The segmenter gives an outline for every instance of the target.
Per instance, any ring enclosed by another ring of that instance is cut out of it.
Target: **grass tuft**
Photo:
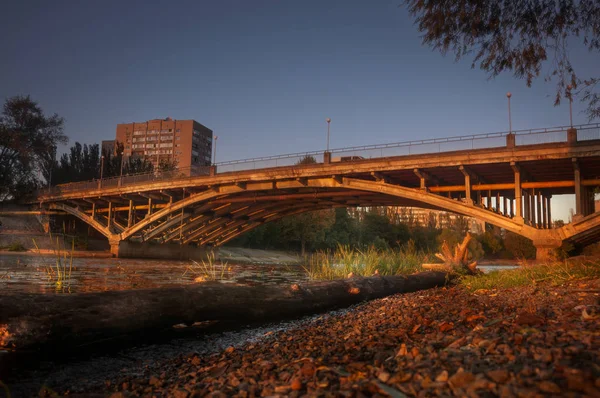
[[[472,276],[466,275],[461,277],[458,283],[463,287],[471,291],[476,291],[482,289],[486,290],[498,288],[507,288],[531,285],[535,285],[541,283],[550,283],[554,285],[559,285],[574,280],[600,277],[600,260],[584,260],[582,261],[560,262],[548,264],[524,265],[519,268],[515,269],[499,271],[493,271],[484,275]]]
[[[73,266],[74,239],[71,239],[71,245],[70,250],[67,246],[66,236],[63,236],[62,243],[58,236],[56,236],[56,241],[50,232],[49,235],[50,240],[53,244],[54,259],[55,259],[54,263],[46,263],[44,266],[44,270],[50,282],[54,284],[57,290],[64,290],[70,292],[71,274],[72,274]],[[33,240],[33,243],[39,255],[41,252],[35,240]]]
[[[372,246],[364,250],[355,249],[348,246],[339,245],[334,252],[318,252],[305,258],[303,267],[310,279],[332,280],[346,278],[351,274],[355,276],[371,276],[377,273],[381,275],[394,275],[415,273],[422,270],[421,264],[429,261],[433,258],[431,254],[420,251],[415,248],[414,242],[410,241],[398,249],[378,249]]]
[[[182,276],[185,276],[188,272],[192,274],[195,282],[214,281],[218,281],[228,279],[231,268],[227,266],[227,263],[217,265],[215,255],[212,251],[208,253],[206,260],[203,260],[199,263],[193,260],[192,261],[192,265],[188,266]]]

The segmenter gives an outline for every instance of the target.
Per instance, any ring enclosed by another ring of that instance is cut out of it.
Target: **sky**
[[[218,161],[324,149],[326,144],[327,118],[331,118],[331,148],[335,148],[508,130],[506,91],[511,93],[513,130],[565,125],[569,123],[568,103],[554,108],[555,85],[538,78],[531,87],[507,74],[490,80],[485,72],[471,68],[469,59],[460,62],[422,45],[420,35],[401,0],[390,1],[338,0],[277,1],[273,0],[165,1],[58,1],[11,1],[2,6],[3,22],[0,26],[0,101],[15,95],[29,95],[48,113],[57,113],[65,118],[65,131],[71,142],[94,143],[115,137],[116,123],[140,122],[155,118],[194,119],[212,129],[218,137]],[[571,54],[577,71],[588,77],[600,64],[600,57],[574,45]],[[574,101],[574,124],[587,123],[582,104]]]

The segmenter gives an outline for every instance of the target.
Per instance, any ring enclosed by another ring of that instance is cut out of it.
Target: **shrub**
[[[506,251],[514,258],[534,259],[536,254],[536,250],[534,246],[532,241],[524,237],[514,233],[507,231],[504,237],[504,246]]]

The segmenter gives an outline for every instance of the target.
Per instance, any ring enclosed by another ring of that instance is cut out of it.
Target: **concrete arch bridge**
[[[449,211],[478,219],[516,233],[532,240],[537,249],[538,258],[543,258],[564,241],[584,246],[600,239],[600,213],[594,211],[594,192],[600,185],[600,124],[565,128],[543,129],[520,132],[477,135],[289,155],[221,163],[206,169],[202,176],[183,171],[158,175],[128,176],[104,180],[59,185],[39,194],[35,203],[43,211],[53,210],[73,215],[97,230],[108,239],[113,255],[121,257],[185,257],[207,246],[217,247],[260,225],[286,216],[314,210],[337,207],[378,206],[410,206]],[[559,228],[553,228],[551,202],[552,195],[575,194],[576,212],[572,222]],[[314,164],[293,164],[307,156],[315,159]]]

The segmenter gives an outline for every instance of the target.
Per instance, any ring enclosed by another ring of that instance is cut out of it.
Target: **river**
[[[325,314],[309,316],[299,320],[280,322],[266,325],[220,324],[209,324],[172,331],[161,337],[119,343],[102,350],[83,350],[77,353],[24,356],[16,360],[7,353],[0,352],[0,369],[8,385],[13,396],[37,395],[42,386],[59,389],[69,388],[71,392],[81,391],[126,374],[138,376],[154,371],[171,358],[191,353],[208,354],[262,339],[279,330],[300,327],[322,317],[334,316],[341,311],[332,311]],[[62,294],[163,287],[173,285],[201,283],[204,279],[217,279],[223,282],[250,285],[271,285],[307,282],[308,278],[300,265],[228,263],[196,263],[188,261],[96,258],[73,258],[72,262],[63,258],[57,270],[57,257],[14,254],[0,255],[0,294],[29,293]],[[484,265],[483,270],[506,269],[506,266]],[[67,274],[57,283],[58,272]]]
[[[0,293],[76,293],[163,287],[171,285],[191,284],[213,279],[220,280],[224,283],[232,283],[248,285],[266,284],[270,285],[307,282],[307,276],[302,267],[297,265],[222,263],[163,260],[95,258],[73,258],[71,263],[70,259],[61,258],[57,267],[57,257],[11,254],[0,255]]]

